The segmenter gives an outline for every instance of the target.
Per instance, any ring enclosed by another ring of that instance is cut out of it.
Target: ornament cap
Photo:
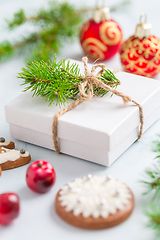
[[[96,23],[105,22],[103,21],[108,20],[112,19],[110,17],[110,9],[107,7],[97,7],[94,11],[93,15],[93,19]]]
[[[152,35],[152,25],[149,23],[147,23],[147,15],[144,13],[142,13],[140,17],[140,22],[141,23],[137,24],[135,33],[135,37],[136,37],[140,39],[147,38]],[[142,22],[142,18],[144,17],[144,22]]]

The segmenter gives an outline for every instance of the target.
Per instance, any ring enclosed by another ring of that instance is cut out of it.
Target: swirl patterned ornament
[[[118,24],[112,20],[106,20],[102,22],[98,23],[91,19],[84,24],[80,32],[80,41],[83,49],[86,55],[93,59],[97,59],[104,60],[108,59],[114,56],[118,51],[120,47],[122,40],[122,32]]]
[[[120,53],[120,57],[121,61],[124,71],[147,77],[153,77],[160,72],[160,41],[157,37],[153,36],[151,36],[147,38],[139,39],[135,36],[131,36],[128,40],[124,42],[121,48]]]

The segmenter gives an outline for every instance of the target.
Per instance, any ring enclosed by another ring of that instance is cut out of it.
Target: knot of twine
[[[54,116],[52,128],[53,140],[56,153],[60,153],[58,141],[57,137],[58,125],[58,118],[67,112],[71,110],[80,104],[84,101],[92,99],[93,95],[94,95],[93,90],[93,83],[97,87],[103,88],[107,91],[111,92],[116,95],[122,98],[124,103],[125,104],[129,102],[132,102],[139,107],[140,117],[140,126],[138,139],[140,139],[142,135],[144,122],[143,111],[142,106],[131,98],[132,97],[127,96],[120,92],[115,89],[114,89],[107,85],[98,78],[99,77],[103,74],[105,68],[105,64],[96,64],[92,67],[91,72],[89,72],[87,62],[88,64],[88,58],[83,56],[82,60],[84,64],[85,74],[86,75],[82,77],[82,82],[79,86],[79,91],[80,97],[75,101],[68,106],[61,110]],[[95,71],[99,66],[101,69],[95,76]]]

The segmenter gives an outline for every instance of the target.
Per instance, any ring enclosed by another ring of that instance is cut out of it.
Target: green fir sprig
[[[65,60],[57,61],[55,56],[53,61],[48,61],[47,63],[43,61],[34,61],[27,64],[26,68],[22,68],[22,72],[20,73],[18,77],[24,80],[22,85],[27,85],[24,90],[25,91],[29,90],[33,92],[33,96],[39,96],[44,97],[46,101],[50,104],[54,104],[65,105],[66,102],[68,102],[67,98],[68,99],[76,100],[79,96],[79,84],[83,81],[83,77],[80,73],[80,69],[78,63],[71,63],[70,60],[66,61]],[[109,69],[105,69],[103,74],[99,78],[105,83],[113,88],[115,88],[121,83]],[[93,89],[95,95],[103,97],[108,91],[101,88],[97,88],[94,84]]]
[[[152,168],[148,168],[145,172],[146,174],[146,178],[147,180],[140,181],[144,184],[144,185],[146,189],[144,193],[143,194],[145,195],[149,193],[150,193],[154,194],[152,196],[155,198],[159,195],[160,198],[160,163],[155,164]]]
[[[153,152],[158,153],[158,155],[156,157],[157,159],[160,158],[160,134],[156,135],[158,136],[158,140],[153,141],[153,146],[152,149],[153,147]]]
[[[157,239],[159,239],[160,233],[160,207],[159,200],[154,201],[152,200],[147,206],[144,211],[144,213],[147,217],[148,219],[148,223],[147,221],[146,227],[150,228],[150,229],[154,230],[155,234],[155,237],[156,235]]]
[[[9,30],[14,30],[14,29],[24,25],[26,22],[34,26],[35,31],[26,36],[18,37],[17,36],[17,40],[13,41],[6,40],[0,43],[0,61],[6,60],[10,58],[16,54],[24,54],[26,61],[41,60],[48,61],[48,59],[52,60],[55,53],[59,53],[65,42],[70,42],[74,40],[78,35],[80,27],[82,23],[85,19],[88,12],[92,12],[94,8],[81,8],[77,9],[74,5],[66,2],[60,2],[55,0],[51,0],[47,8],[42,8],[38,10],[33,14],[28,14],[22,9],[15,13],[12,20],[6,20],[7,26]],[[124,7],[131,1],[127,0],[123,0],[118,4],[111,7],[111,11],[115,11]]]
[[[118,10],[124,7],[125,7],[131,3],[131,0],[124,0],[122,1],[118,4],[111,7],[110,6],[110,11],[113,12]]]
[[[49,4],[47,9],[43,8],[39,9],[34,15],[27,15],[23,9],[22,9],[15,13],[12,20],[6,20],[9,30],[13,30],[18,27],[26,23],[29,23],[35,26],[35,31],[27,36],[21,37],[16,41],[9,41],[7,40],[0,43],[0,60],[8,59],[17,53],[21,53],[26,54],[29,52],[27,59],[31,61],[37,59],[35,60],[39,60],[43,59],[45,61],[52,58],[54,53],[58,53],[63,44],[69,40],[73,40],[76,35],[77,37],[77,30],[82,22],[82,18],[83,10],[77,10],[73,5],[66,2],[59,3],[58,1],[52,0]]]
[[[145,171],[145,176],[146,180],[141,181],[144,185],[146,189],[144,193],[145,195],[150,193],[151,195],[151,199],[147,205],[144,210],[144,214],[146,215],[148,219],[148,223],[145,225],[155,231],[155,236],[157,236],[159,240],[160,230],[160,158],[160,133],[158,136],[158,140],[153,141],[153,145],[152,148],[153,152],[157,153],[156,159],[157,159],[156,165],[155,163],[154,166],[149,168]]]

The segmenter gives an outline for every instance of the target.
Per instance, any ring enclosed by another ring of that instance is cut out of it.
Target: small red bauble
[[[49,191],[55,182],[56,178],[56,174],[54,169],[52,165],[49,162],[41,160],[38,160],[34,162],[28,167],[26,175],[26,181],[29,188],[34,191],[40,193],[45,193]]]
[[[151,25],[146,23],[142,23],[140,17],[140,24],[137,25],[136,32],[134,36],[132,36],[126,41],[122,44],[122,46],[120,50],[120,57],[121,61],[124,71],[147,77],[152,77],[156,75],[156,74],[160,72],[160,39],[152,35],[151,34]]]
[[[7,224],[11,223],[14,219],[18,217],[20,209],[19,198],[16,193],[5,193],[0,195],[0,224],[4,225]]]
[[[108,59],[112,57],[118,52],[121,45],[122,39],[122,32],[118,24],[114,21],[110,19],[109,13],[109,9],[107,8],[101,8],[96,10],[95,10],[93,19],[89,20],[83,25],[81,30],[80,33],[80,41],[83,49],[86,55],[93,59],[97,59],[104,60]]]

